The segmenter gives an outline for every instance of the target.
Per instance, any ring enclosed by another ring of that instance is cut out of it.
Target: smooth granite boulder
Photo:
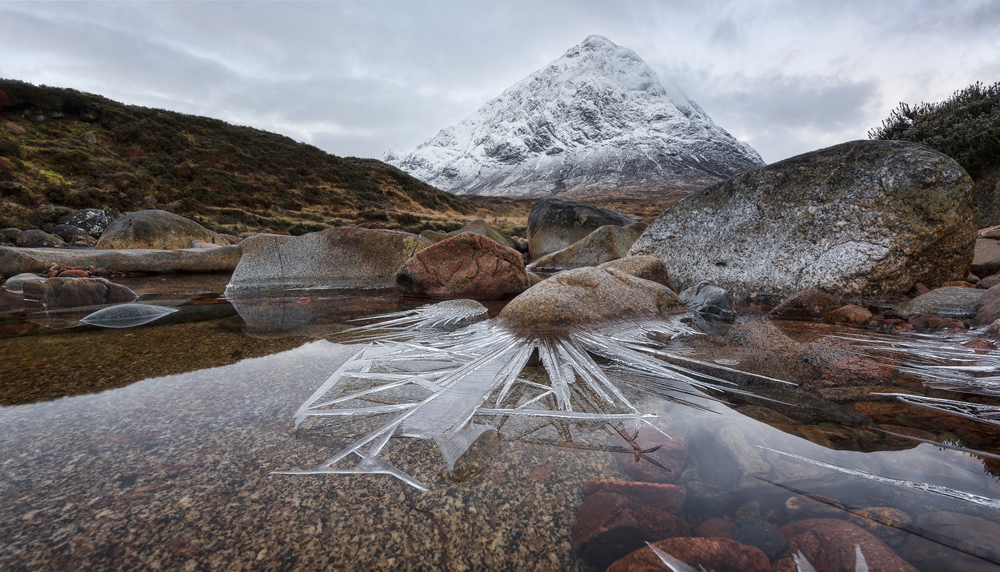
[[[239,246],[242,256],[226,289],[227,296],[267,296],[287,289],[318,288],[394,287],[397,270],[409,259],[432,243],[419,236],[405,232],[354,227],[337,227],[300,236],[258,234],[244,239]]]
[[[675,284],[682,289],[707,279],[737,297],[776,300],[807,288],[847,298],[905,295],[918,281],[931,286],[952,280],[964,280],[969,271],[976,235],[972,180],[954,160],[921,144],[897,141],[854,141],[798,156],[745,173],[686,197],[663,213],[634,244],[629,255],[654,255],[663,259]]]
[[[523,292],[528,286],[528,280],[522,256],[515,250],[501,245],[491,239],[476,233],[466,232],[437,243],[422,250],[404,263],[399,269],[395,278],[396,285],[402,292],[439,298],[462,298],[495,299]]]
[[[637,223],[625,227],[608,225],[600,227],[582,239],[561,250],[543,256],[531,264],[532,269],[545,270],[557,270],[590,266],[595,266],[624,257],[632,245],[644,229],[643,223]]]
[[[793,522],[781,527],[780,533],[787,537],[791,544],[790,549],[775,562],[773,568],[774,572],[796,572],[801,569],[795,564],[794,557],[800,551],[816,570],[856,570],[856,551],[859,547],[870,570],[889,572],[917,572],[917,569],[903,559],[880,539],[864,529],[842,520],[825,519],[807,519]]]
[[[633,218],[617,211],[584,203],[560,199],[544,199],[535,204],[528,216],[528,231],[529,251],[532,260],[536,260],[544,255],[561,250],[582,239],[600,227],[605,225],[626,226],[637,221]]]
[[[661,284],[636,277],[612,268],[588,267],[565,271],[533,286],[515,298],[501,311],[499,318],[510,326],[535,332],[542,330],[555,330],[614,320],[664,317],[688,312],[674,292]]]
[[[171,250],[191,248],[193,240],[199,240],[209,243],[224,245],[232,244],[229,240],[193,221],[172,213],[160,210],[145,210],[127,214],[110,223],[95,246],[95,250],[145,249]]]

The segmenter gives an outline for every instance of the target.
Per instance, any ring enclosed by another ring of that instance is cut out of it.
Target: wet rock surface
[[[111,222],[101,235],[94,248],[100,250],[145,249],[166,250],[187,249],[192,247],[192,241],[197,240],[220,245],[230,245],[231,241],[191,220],[166,211],[156,210],[145,210],[127,214]]]
[[[770,312],[770,316],[784,318],[823,319],[826,315],[842,306],[840,299],[834,296],[813,290],[806,290],[798,292],[782,301]]]
[[[474,298],[485,299],[500,298],[522,292],[528,287],[528,279],[522,257],[517,251],[503,246],[487,237],[469,232],[465,232],[425,248],[403,263],[395,275],[396,286],[406,293],[441,298]]]
[[[687,439],[680,435],[668,437],[662,433],[644,426],[632,439],[633,447],[638,447],[637,451],[650,451],[642,454],[635,453],[619,455],[619,461],[625,474],[635,481],[654,483],[668,483],[676,481],[679,477],[686,462],[688,446]]]
[[[948,280],[962,280],[968,275],[976,234],[973,212],[972,180],[953,160],[922,145],[895,141],[854,141],[791,158],[740,175],[685,198],[667,210],[634,244],[629,254],[653,254],[665,260],[672,279],[682,289],[706,279],[740,297],[784,298],[805,287],[847,297],[904,295],[917,281],[935,285]]]
[[[631,246],[641,233],[638,228],[606,225],[599,228],[585,237],[563,249],[546,255],[532,262],[532,267],[538,269],[547,269],[551,270],[595,266],[624,257]]]
[[[929,314],[944,318],[965,319],[975,317],[980,305],[980,300],[985,293],[979,289],[959,287],[942,287],[921,295],[900,305],[896,310],[898,314],[908,317],[918,314]]]
[[[535,204],[529,214],[528,223],[528,233],[529,249],[532,260],[537,260],[543,256],[563,249],[584,238],[592,232],[605,225],[626,226],[637,221],[633,218],[620,212],[584,203],[560,199],[544,199]]]
[[[26,301],[42,304],[47,308],[62,308],[100,305],[132,302],[138,297],[133,291],[126,287],[100,278],[60,278],[49,278],[44,281],[27,281],[23,283],[22,290],[23,296]]]
[[[708,538],[689,537],[667,539],[652,543],[655,547],[695,569],[713,570],[717,572],[771,572],[771,566],[765,554],[758,549],[724,538]],[[667,569],[659,557],[648,547],[644,547],[613,563],[607,568],[608,572],[659,572]]]
[[[685,521],[661,509],[648,506],[630,497],[608,492],[597,492],[586,497],[580,509],[572,535],[573,550],[595,567],[603,569],[615,561],[644,546],[646,542],[652,542],[667,538],[692,536],[692,529]]]
[[[644,505],[673,514],[679,513],[683,508],[686,493],[683,488],[671,484],[624,481],[620,481],[612,479],[591,479],[584,484],[583,491],[584,495],[590,495],[598,493],[610,493],[624,496]]]
[[[773,570],[777,572],[796,572],[797,568],[792,555],[800,551],[817,570],[854,570],[856,561],[855,554],[855,546],[860,547],[870,570],[889,572],[914,572],[918,570],[901,558],[881,540],[863,529],[842,520],[824,519],[806,519],[783,526],[780,530],[790,541],[790,549],[774,563]]]
[[[870,322],[873,316],[872,312],[865,308],[855,305],[846,305],[827,313],[824,319],[827,323],[846,324],[856,326],[865,326]]]

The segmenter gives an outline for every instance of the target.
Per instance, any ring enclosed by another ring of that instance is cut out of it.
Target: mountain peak
[[[649,191],[695,188],[764,164],[755,151],[717,126],[699,107],[673,87],[666,89],[655,73],[635,52],[594,34],[550,64],[519,81],[459,124],[445,129],[409,153],[387,152],[382,159],[433,185],[453,193],[523,196],[600,192],[625,189]]]

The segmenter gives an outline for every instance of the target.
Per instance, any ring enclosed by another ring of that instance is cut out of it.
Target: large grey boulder
[[[756,295],[776,300],[804,289],[814,289],[846,298],[899,295],[908,292],[916,282],[932,285],[951,280],[962,280],[968,275],[976,234],[972,180],[954,160],[925,146],[901,141],[855,141],[804,154],[737,176],[685,198],[663,213],[634,244],[629,255],[651,254],[663,259],[676,286],[683,289],[706,279],[740,298]]]
[[[60,225],[66,225],[77,228],[82,230],[95,239],[101,236],[116,216],[120,215],[117,210],[111,213],[102,209],[91,208],[74,211],[61,217],[58,221]]]
[[[646,227],[641,223],[636,223],[625,227],[608,225],[600,227],[585,237],[562,250],[545,255],[532,263],[531,268],[541,270],[556,270],[600,265],[604,263],[624,257],[632,245]]]
[[[223,245],[229,245],[230,241],[217,233],[203,227],[196,222],[166,211],[158,210],[145,210],[130,213],[111,222],[98,241],[94,248],[98,250],[142,249],[170,250],[191,248],[193,240],[199,240],[208,243]]]
[[[407,232],[351,227],[337,227],[300,236],[291,236],[259,234],[244,239],[239,246],[242,256],[226,289],[227,296],[234,297],[268,296],[292,288],[359,287],[394,287],[397,271],[408,259],[432,243],[419,236]]]
[[[544,199],[535,204],[528,216],[528,236],[530,257],[535,260],[547,254],[566,248],[601,227],[607,225],[624,226],[637,222],[633,218],[620,212],[584,203],[559,199]]]

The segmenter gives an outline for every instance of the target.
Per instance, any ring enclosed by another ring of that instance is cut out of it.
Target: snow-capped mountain
[[[665,89],[654,72],[632,50],[616,45],[605,37],[593,35],[555,61],[518,82],[458,124],[445,129],[410,152],[389,151],[381,158],[421,180],[452,193],[531,197],[559,194],[599,194],[610,192],[692,190],[764,164],[757,152],[716,125],[698,105],[673,88]]]

